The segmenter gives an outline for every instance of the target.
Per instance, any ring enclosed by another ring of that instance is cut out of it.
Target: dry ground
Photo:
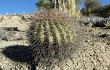
[[[80,49],[79,47],[76,52],[73,54],[71,58],[67,59],[65,59],[65,60],[54,65],[49,68],[45,66],[43,67],[40,65],[39,64],[36,68],[36,70],[110,70],[110,29],[102,28],[93,27],[83,26],[79,26],[81,25],[77,26],[80,28],[81,32],[82,32],[80,36],[81,36],[80,39],[83,44],[84,45],[79,45]],[[27,41],[22,41],[24,40],[20,41],[20,40],[18,41],[0,41],[0,70],[32,70],[30,66],[31,65],[25,64],[27,63],[22,63],[14,61],[7,57],[2,53],[2,50],[6,47],[16,45],[25,45],[24,47],[28,46],[29,45]],[[1,26],[1,22],[0,24]]]

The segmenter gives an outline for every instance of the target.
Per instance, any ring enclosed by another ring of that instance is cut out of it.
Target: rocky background
[[[51,68],[48,67],[50,66],[44,66],[42,67],[41,65],[35,66],[31,63],[26,63],[28,62],[24,59],[29,56],[23,55],[28,51],[22,51],[25,50],[29,45],[28,40],[26,34],[29,28],[30,23],[34,14],[29,14],[31,15],[6,15],[0,16],[0,70],[110,70],[110,36],[109,19],[105,19],[100,17],[86,17],[82,19],[81,18],[79,22],[74,22],[75,26],[77,29],[79,33],[79,41],[83,44],[79,44],[78,47],[78,49],[74,52],[71,58],[67,59],[64,60],[56,64],[51,66]],[[22,58],[22,60],[23,61],[19,60],[21,61],[18,60]],[[22,56],[21,58],[21,54]],[[16,61],[17,59],[18,61]],[[3,51],[4,50],[6,51]]]

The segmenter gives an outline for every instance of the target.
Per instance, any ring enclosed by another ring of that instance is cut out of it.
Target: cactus
[[[64,20],[62,18],[58,20],[59,19],[52,18],[50,19],[49,17],[45,19],[44,18],[42,19],[38,19],[38,20],[33,22],[32,26],[30,28],[31,31],[30,36],[30,45],[31,45],[30,49],[32,50],[32,54],[35,59],[35,62],[44,60],[43,62],[47,60],[47,62],[52,61],[54,59],[60,59],[65,58],[71,54],[69,53],[73,53],[70,51],[74,51],[72,49],[73,47],[72,46],[75,40],[76,36],[74,29],[70,23],[68,23]]]

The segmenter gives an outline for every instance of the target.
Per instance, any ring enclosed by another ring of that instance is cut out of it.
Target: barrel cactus
[[[43,18],[37,19],[34,21],[33,22],[30,28],[31,32],[30,33],[30,46],[31,44],[30,49],[32,50],[32,54],[35,59],[33,60],[36,62],[41,61],[39,62],[43,62],[44,65],[44,62],[48,63],[53,62],[54,58],[55,59],[61,60],[66,58],[71,55],[73,47],[72,47],[75,40],[76,35],[73,26],[72,28],[72,24],[69,23],[64,19],[60,17],[61,18],[55,18],[51,17],[53,18],[46,17],[48,18]]]

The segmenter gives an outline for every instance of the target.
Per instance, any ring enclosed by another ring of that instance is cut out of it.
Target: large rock
[[[81,19],[81,22],[85,25],[90,25],[94,27],[105,27],[107,22],[107,20],[101,17],[85,17]]]
[[[6,15],[2,16],[1,17],[0,27],[4,28],[2,27],[6,28],[7,26],[8,28],[11,27],[9,28],[13,27],[17,27],[17,29],[21,31],[25,31],[28,30],[29,26],[30,21],[31,22],[29,18],[24,15],[9,15],[5,16]],[[27,19],[27,20],[26,21],[26,19]]]

